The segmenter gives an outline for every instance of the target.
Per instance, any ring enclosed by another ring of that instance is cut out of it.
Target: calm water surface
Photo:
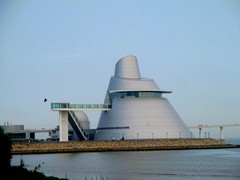
[[[176,180],[191,179],[197,180],[204,179],[218,179],[216,180],[240,179],[240,148],[234,149],[221,149],[205,150],[157,151],[127,152],[111,152],[89,153],[78,153],[56,154],[24,155],[14,155],[12,159],[12,165],[19,165],[21,158],[24,162],[24,163],[28,169],[34,169],[37,165],[41,164],[40,171],[49,176],[66,177],[72,180],[98,180],[102,179],[107,180],[144,180],[149,179],[153,180],[172,179]]]

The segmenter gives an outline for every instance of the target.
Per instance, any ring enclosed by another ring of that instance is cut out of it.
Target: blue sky
[[[234,0],[202,0],[198,1],[186,0],[118,0],[112,1],[108,0],[98,1],[67,0],[63,1],[53,0],[49,1],[39,0],[32,1],[28,0],[1,0],[0,6],[0,124],[8,121],[14,124],[24,124],[25,128],[54,128],[58,123],[58,112],[51,111],[50,102],[93,103],[103,103],[110,77],[114,74],[115,63],[122,57],[131,54],[137,57],[142,77],[152,78],[163,89],[173,90],[172,94],[165,95],[181,117],[188,126],[203,124],[231,124],[240,123],[240,1]],[[240,137],[240,127],[226,128],[224,135],[230,137]],[[91,128],[96,128],[100,112],[87,112],[91,123]],[[211,130],[212,136],[219,137],[219,129]],[[44,97],[48,97],[48,103],[43,103]]]

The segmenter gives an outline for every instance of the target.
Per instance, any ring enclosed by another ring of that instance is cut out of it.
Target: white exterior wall
[[[68,141],[68,111],[59,111],[59,122],[60,120],[59,125],[60,123],[59,130],[59,141]]]
[[[101,114],[98,126],[95,135],[95,140],[102,140],[121,139],[124,135],[124,139],[141,139],[164,138],[190,138],[191,134],[189,130],[172,106],[167,99],[160,96],[158,97],[144,97],[126,96],[126,92],[132,91],[137,92],[162,93],[156,84],[152,79],[142,78],[140,77],[140,73],[138,67],[136,56],[128,56],[119,60],[115,68],[115,75],[110,80],[107,94],[105,99],[105,103],[111,103],[113,108],[109,111],[103,111]],[[121,68],[127,68],[126,70]]]
[[[95,140],[109,140],[113,138],[121,139],[123,135],[125,139],[146,139],[157,138],[188,138],[191,136],[190,132],[174,109],[166,98],[144,98],[126,97],[124,98],[115,98],[112,103],[113,108],[110,111],[102,112],[98,126],[98,128],[113,128],[113,129],[97,130],[95,136]],[[129,129],[114,129],[115,128],[120,128],[124,128],[129,127]]]
[[[85,112],[83,111],[74,111],[75,115],[77,116],[78,120],[80,123],[83,129],[90,129],[90,121],[89,121],[87,116]]]

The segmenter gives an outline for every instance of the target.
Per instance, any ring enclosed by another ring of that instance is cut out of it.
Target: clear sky
[[[173,93],[165,95],[183,120],[187,126],[202,124],[212,125],[217,124],[231,124],[240,123],[240,1],[236,0],[137,0],[104,0],[100,1],[96,0],[33,0],[0,0],[0,121],[1,125],[8,121],[12,124],[22,124],[27,128],[54,128],[59,124],[58,113],[50,109],[51,102],[92,103],[103,103],[110,78],[114,73],[115,64],[121,57],[132,54],[137,57],[142,77],[153,78],[160,88],[173,91]],[[233,137],[240,137],[240,127],[226,128],[224,136]],[[96,128],[99,117],[99,112],[87,112],[91,123],[91,128]],[[219,129],[211,130],[213,136],[219,137]],[[45,104],[43,101],[46,96],[48,100]]]

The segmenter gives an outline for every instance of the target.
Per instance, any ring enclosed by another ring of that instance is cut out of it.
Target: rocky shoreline
[[[139,151],[162,150],[177,150],[200,149],[208,149],[231,148],[240,148],[240,145],[235,145],[213,139],[155,139],[151,140],[135,140],[113,141],[91,141],[57,142],[21,142],[13,143],[11,151],[12,155],[23,154],[32,154],[55,153],[64,153],[85,152],[89,152],[124,151]]]

